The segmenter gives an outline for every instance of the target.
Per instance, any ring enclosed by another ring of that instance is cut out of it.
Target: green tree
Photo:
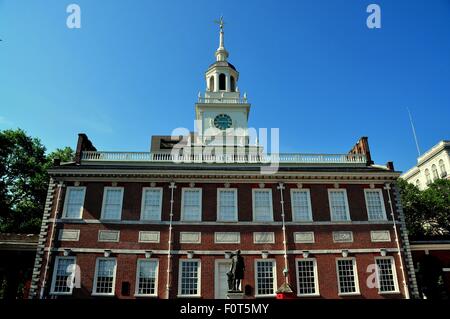
[[[63,157],[61,161],[66,161],[73,158],[73,151],[69,148],[59,149],[48,155],[45,154],[46,149],[42,144],[39,139],[30,137],[22,129],[0,131],[0,232],[35,233],[39,231],[48,185],[49,175],[48,177],[47,170],[51,165],[52,160],[57,157]]]

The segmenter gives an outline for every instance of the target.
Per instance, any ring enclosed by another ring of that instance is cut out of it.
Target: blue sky
[[[0,129],[20,127],[42,140],[49,150],[66,146],[75,147],[78,132],[86,132],[98,149],[117,151],[148,151],[151,135],[168,134],[177,126],[192,129],[197,92],[205,89],[204,72],[214,60],[214,52],[218,45],[218,27],[212,22],[223,13],[225,21],[225,45],[230,54],[229,60],[240,72],[239,89],[247,92],[252,107],[249,124],[254,127],[280,127],[281,151],[305,153],[346,153],[360,136],[368,136],[373,157],[378,164],[393,160],[398,170],[405,170],[415,164],[417,155],[406,108],[411,108],[421,149],[426,150],[442,139],[450,139],[450,0],[383,1],[341,0],[319,1],[194,1],[54,0],[42,1],[0,0],[0,74]],[[66,6],[76,2],[81,8],[82,29],[67,29],[66,24]],[[372,2],[381,6],[382,29],[368,29],[366,8]]]

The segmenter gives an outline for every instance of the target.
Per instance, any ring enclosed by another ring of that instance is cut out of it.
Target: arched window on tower
[[[235,78],[232,76],[230,76],[230,90],[231,92],[235,92]]]
[[[226,90],[226,75],[222,73],[219,76],[219,90]]]
[[[429,169],[425,169],[426,184],[428,185],[432,183],[430,175]]]
[[[439,160],[439,164],[441,175],[442,179],[443,178],[447,176],[447,173],[445,167],[444,161],[441,159]]]
[[[209,91],[213,92],[214,90],[214,76],[211,76],[209,79]]]
[[[435,164],[433,164],[432,167],[433,181],[437,181],[435,180],[439,179],[437,168]]]

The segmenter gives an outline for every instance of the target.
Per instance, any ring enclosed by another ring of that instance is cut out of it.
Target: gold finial
[[[225,23],[223,19],[223,15],[222,14],[219,20],[215,20],[214,22],[220,26],[220,31],[223,32],[224,25]]]

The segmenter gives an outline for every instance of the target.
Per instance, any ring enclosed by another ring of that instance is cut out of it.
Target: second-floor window
[[[67,187],[63,212],[62,218],[69,218],[78,219],[82,218],[82,214],[85,196],[86,187]]]
[[[291,202],[293,221],[312,221],[312,212],[311,207],[310,194],[309,190],[305,189],[298,190],[293,188],[291,191]]]
[[[430,174],[429,169],[425,169],[426,184],[428,185],[432,183],[431,177]]]
[[[434,164],[433,163],[432,167],[433,181],[437,181],[435,180],[439,179],[438,171],[436,165]]]
[[[253,189],[253,215],[254,221],[273,221],[272,193],[272,189]]]
[[[123,187],[105,187],[104,192],[102,209],[101,218],[107,220],[120,220],[122,211],[123,191]]]
[[[329,201],[331,216],[331,221],[350,221],[349,209],[348,205],[347,194],[345,189],[329,189]]]
[[[442,179],[443,178],[447,176],[447,174],[444,162],[441,158],[439,161],[439,165],[441,174]]]
[[[218,189],[218,194],[217,198],[218,204],[217,203],[218,211],[218,221],[238,221],[237,198],[237,189]]]
[[[142,194],[141,220],[154,220],[158,221],[161,220],[162,196],[162,188],[144,188]]]
[[[184,221],[201,221],[201,212],[202,190],[199,188],[182,188],[182,198],[181,219]]]
[[[372,189],[368,190],[365,190],[365,194],[366,206],[368,214],[368,219],[371,220],[384,220],[386,219],[386,215],[383,197],[381,189]]]

